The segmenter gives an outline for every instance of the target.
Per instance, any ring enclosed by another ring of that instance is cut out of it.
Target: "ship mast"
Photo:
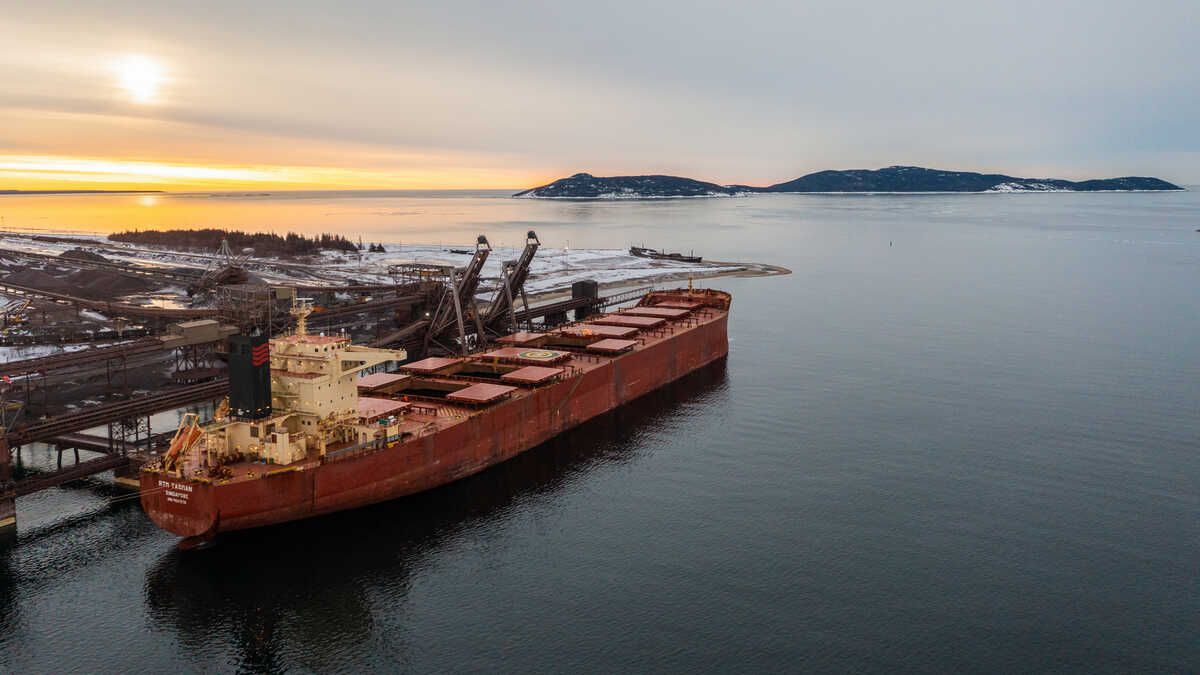
[[[296,329],[295,334],[300,337],[307,336],[307,318],[313,311],[312,298],[305,298],[295,297],[289,313],[296,319]]]

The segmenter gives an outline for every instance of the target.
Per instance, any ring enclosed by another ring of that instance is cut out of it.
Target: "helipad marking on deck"
[[[527,350],[519,353],[519,357],[522,358],[537,360],[548,360],[556,358],[559,354],[558,352],[546,350]]]

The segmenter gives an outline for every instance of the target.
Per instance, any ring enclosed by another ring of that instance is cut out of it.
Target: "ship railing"
[[[649,285],[624,291],[608,296],[600,298],[597,307],[603,308],[632,301],[639,300],[656,289],[654,285]]]
[[[414,436],[411,432],[402,432],[382,438],[352,445],[334,451],[326,452],[321,458],[321,463],[329,463],[366,455],[388,447],[388,445],[404,441],[408,437]]]

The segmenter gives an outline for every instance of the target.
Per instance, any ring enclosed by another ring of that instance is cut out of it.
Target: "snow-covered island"
[[[598,177],[585,173],[580,173],[560,179],[546,185],[516,193],[514,197],[552,199],[635,199],[734,196],[740,192],[737,188],[675,176],[657,175]]]
[[[793,180],[764,187],[737,185],[722,185],[679,177],[658,175],[602,177],[581,173],[517,193],[514,197],[552,199],[637,199],[732,196],[759,193],[957,193],[1148,191],[1174,191],[1183,188],[1158,178],[1136,176],[1078,181],[1053,178],[1024,178],[998,174],[941,170],[907,166],[893,166],[875,170],[829,170],[812,173]]]

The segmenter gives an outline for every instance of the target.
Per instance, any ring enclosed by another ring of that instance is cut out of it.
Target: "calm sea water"
[[[506,199],[493,193],[313,195],[261,198],[21,198],[0,202],[9,226],[112,230],[133,225],[187,224],[362,232],[367,239],[467,242],[481,230],[495,241],[515,242],[531,227],[550,245],[623,247],[633,243],[692,250],[714,259],[767,261],[795,270],[787,277],[711,281],[735,293],[729,359],[487,473],[424,495],[350,513],[225,538],[209,550],[183,553],[102,479],[19,500],[21,538],[0,555],[0,672],[437,671],[947,671],[1179,672],[1200,670],[1200,192],[1176,194],[892,196],[789,196],[631,203],[550,203]]]

